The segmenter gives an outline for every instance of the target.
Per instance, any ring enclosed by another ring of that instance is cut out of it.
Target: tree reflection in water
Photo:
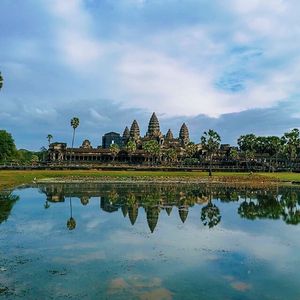
[[[201,212],[201,219],[204,225],[209,227],[210,228],[211,228],[217,225],[221,220],[221,216],[219,208],[214,204],[212,202],[213,193],[212,188],[213,187],[209,186],[208,203],[206,206],[202,207]]]
[[[76,221],[73,217],[72,212],[72,200],[70,196],[69,200],[70,206],[70,217],[67,222],[67,228],[70,230],[72,230],[76,228]]]
[[[209,185],[176,185],[171,186],[163,185],[150,185],[92,184],[78,185],[70,184],[57,184],[53,185],[40,185],[40,190],[46,194],[46,200],[53,203],[65,201],[65,197],[69,197],[70,205],[70,218],[67,223],[67,228],[71,230],[76,228],[76,222],[72,214],[72,196],[80,199],[82,205],[88,205],[91,197],[100,197],[100,207],[104,212],[112,213],[121,209],[122,213],[125,218],[128,216],[130,222],[133,226],[138,218],[139,208],[143,208],[146,214],[146,218],[150,231],[153,233],[158,223],[160,212],[166,210],[167,215],[172,215],[173,207],[177,207],[180,220],[184,223],[188,218],[189,208],[196,205],[200,207],[200,218],[204,226],[212,228],[221,223],[221,212],[220,205],[224,205],[228,202],[237,202],[239,206],[237,211],[241,218],[250,220],[261,219],[281,219],[287,224],[296,224],[300,223],[300,189],[296,188],[288,188],[282,187],[277,190],[271,187],[269,189],[239,188]]]
[[[19,199],[19,196],[12,194],[12,192],[10,191],[3,191],[1,192],[0,193],[0,224],[8,219],[9,216],[15,204]]]

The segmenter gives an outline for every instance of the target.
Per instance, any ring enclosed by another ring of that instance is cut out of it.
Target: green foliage
[[[19,149],[21,150],[17,150],[16,161],[17,159],[18,163],[24,164],[29,163],[30,163],[33,155],[35,155],[34,152],[29,151],[25,149]]]
[[[8,219],[8,218],[15,203],[19,200],[19,196],[15,195],[8,191],[4,191],[0,192],[0,224]]]
[[[298,153],[298,150],[300,146],[300,135],[299,130],[295,128],[289,132],[285,133],[283,137],[282,138],[282,143],[284,148],[284,152],[285,152],[291,161],[293,161],[296,157]]]
[[[114,160],[115,158],[118,154],[120,150],[119,146],[116,144],[111,144],[109,148],[111,153],[113,157]]]
[[[136,151],[137,147],[136,148],[136,144],[135,142],[130,140],[126,145],[125,148],[128,153],[129,155],[130,153],[130,155]]]
[[[229,155],[232,160],[238,160],[239,158],[239,153],[237,149],[233,148],[230,150],[230,154]]]
[[[70,217],[67,222],[67,228],[70,230],[74,230],[76,227],[76,220],[72,217]]]
[[[257,137],[253,134],[248,134],[246,135],[241,135],[238,140],[237,142],[240,148],[240,150],[245,151],[254,151],[256,146]]]
[[[245,156],[246,160],[253,160],[255,157],[255,152],[250,150],[246,150],[245,152]]]
[[[194,158],[193,157],[196,153],[198,149],[197,150],[197,145],[196,145],[192,142],[188,143],[188,144],[185,149],[186,156],[190,158]]]
[[[210,155],[214,154],[219,148],[220,146],[221,139],[219,134],[215,131],[211,129],[207,132],[204,132],[202,137],[201,138],[201,143],[203,147],[208,153]]]
[[[167,149],[165,153],[166,157],[169,162],[175,162],[177,159],[177,153],[175,149],[174,148],[171,148]]]
[[[126,150],[130,158],[130,162],[132,158],[132,154],[136,151],[137,147],[135,142],[131,140],[129,140],[125,147]]]
[[[70,123],[74,130],[79,126],[80,122],[79,118],[77,117],[73,117],[70,122]]]
[[[144,142],[142,147],[152,158],[154,157],[158,157],[160,154],[160,147],[157,141],[151,140],[150,141]]]
[[[13,139],[11,135],[11,134],[4,130],[0,130],[0,162],[4,162],[8,160],[10,160],[14,158],[16,154],[16,147]]]
[[[31,158],[31,163],[34,164],[38,163],[39,159],[39,157],[37,155],[33,154]]]
[[[252,150],[255,150],[256,153],[263,154],[269,154],[270,158],[271,157],[279,153],[281,149],[282,143],[282,141],[279,137],[275,136],[268,136],[264,137],[262,136],[258,136],[255,141],[254,144],[254,146]],[[246,150],[250,150],[252,149],[248,149]]]
[[[204,225],[210,227],[208,228],[212,228],[218,224],[221,220],[221,214],[219,208],[214,204],[210,201],[209,201],[207,205],[202,208],[201,213],[201,219]]]
[[[212,160],[213,156],[218,150],[220,146],[221,139],[219,134],[215,131],[211,129],[207,132],[204,132],[203,136],[201,138],[201,142],[203,149],[207,151],[207,155],[208,154],[210,159],[209,174],[211,177],[212,173]]]
[[[183,164],[188,165],[195,165],[199,163],[199,160],[196,158],[186,158],[183,160]]]

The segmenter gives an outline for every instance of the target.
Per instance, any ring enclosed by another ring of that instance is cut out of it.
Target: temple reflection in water
[[[229,202],[236,201],[238,204],[238,214],[243,218],[252,220],[257,219],[281,219],[288,224],[298,224],[300,221],[300,191],[296,188],[281,188],[257,189],[245,188],[221,187],[210,185],[168,185],[164,184],[160,185],[124,184],[87,183],[83,184],[51,184],[39,185],[40,191],[46,195],[46,199],[45,208],[49,208],[51,203],[70,201],[71,217],[68,222],[68,228],[73,230],[76,226],[76,222],[72,215],[72,199],[79,198],[82,205],[88,205],[91,197],[99,197],[100,209],[108,213],[113,213],[121,210],[124,217],[128,218],[131,224],[134,225],[138,217],[139,211],[142,208],[145,212],[148,225],[151,232],[153,232],[158,224],[159,216],[162,211],[166,211],[167,215],[178,213],[178,216],[183,223],[187,220],[190,207],[197,205],[201,208],[199,217],[204,226],[211,228],[219,224],[221,220],[221,211],[219,207],[222,202]]]

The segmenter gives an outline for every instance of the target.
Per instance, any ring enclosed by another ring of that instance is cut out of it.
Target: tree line
[[[24,149],[17,149],[12,135],[5,130],[0,130],[0,164],[25,164],[23,165],[32,164],[36,164],[44,159],[47,149],[43,147],[40,151],[31,151]]]

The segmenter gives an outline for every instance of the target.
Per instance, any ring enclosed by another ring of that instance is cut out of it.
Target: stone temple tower
[[[130,131],[130,138],[135,141],[139,140],[140,138],[140,131],[139,126],[136,120],[134,120],[131,126]]]
[[[151,117],[149,122],[147,136],[151,137],[149,138],[156,137],[160,137],[161,135],[160,129],[160,125],[157,117],[155,113],[154,111]]]
[[[182,145],[184,146],[188,144],[190,140],[189,139],[189,133],[188,128],[185,123],[183,123],[180,129],[179,135],[179,139]]]
[[[130,132],[127,126],[126,126],[123,133],[122,139],[123,145],[126,145],[129,140],[130,136]]]
[[[169,140],[167,141],[172,140],[174,139],[174,138],[173,134],[171,130],[172,129],[169,129],[166,135],[166,140]]]

